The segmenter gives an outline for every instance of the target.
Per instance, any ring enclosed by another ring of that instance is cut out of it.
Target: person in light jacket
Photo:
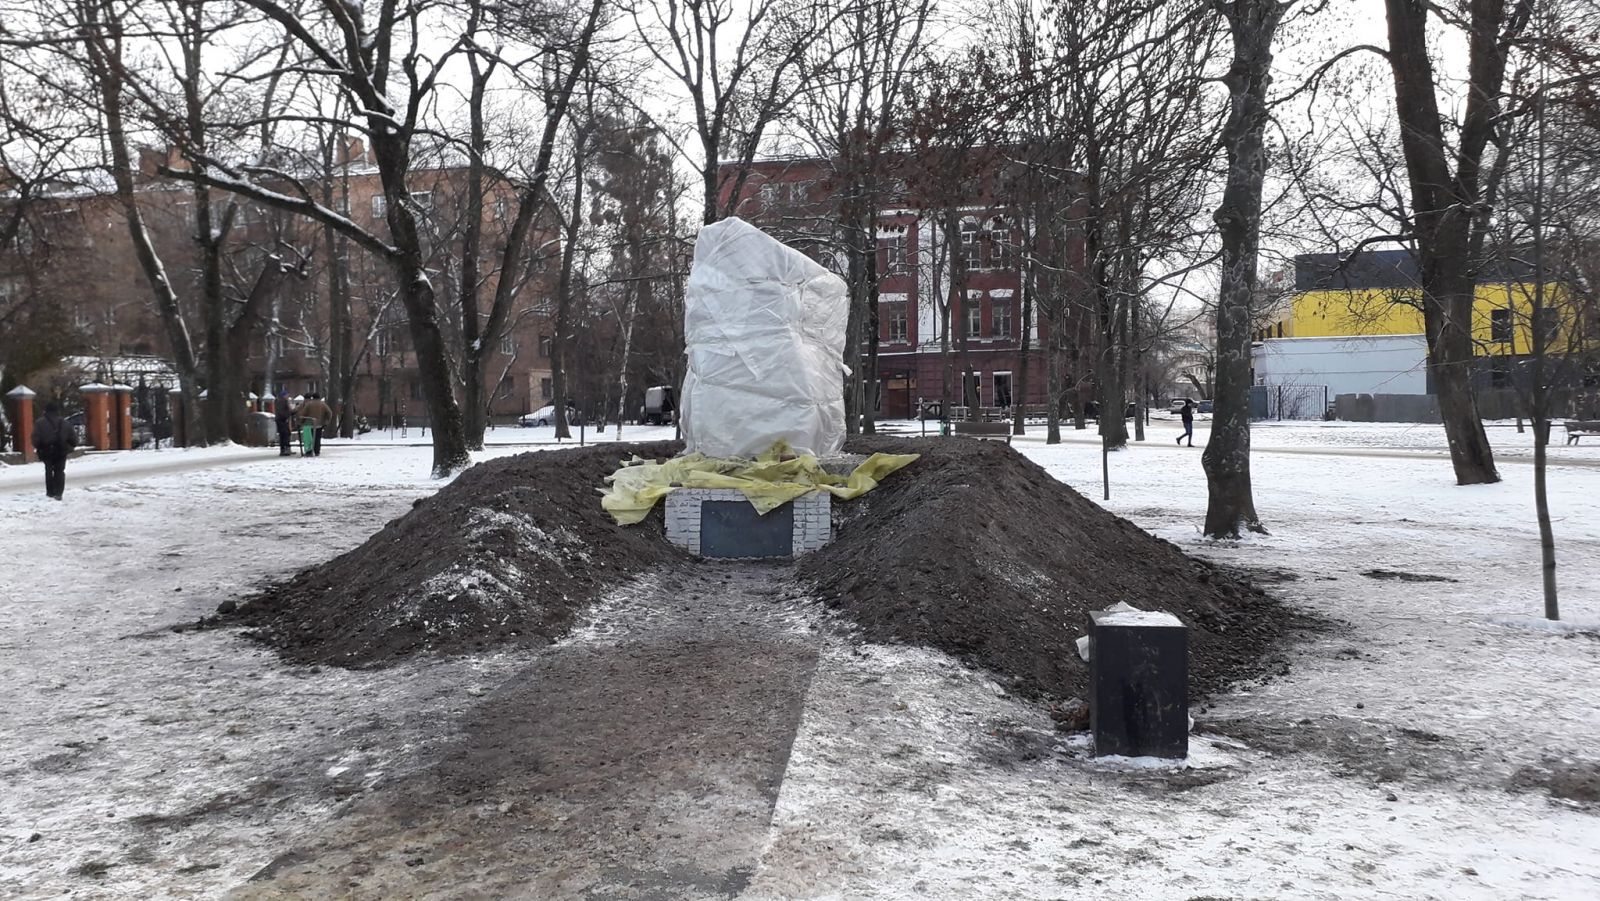
[[[302,430],[302,441],[305,452],[311,456],[320,456],[323,429],[332,421],[332,409],[320,398],[320,394],[313,392],[301,405],[298,411]],[[308,428],[310,433],[306,434]]]

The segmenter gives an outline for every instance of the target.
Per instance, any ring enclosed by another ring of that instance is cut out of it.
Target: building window
[[[433,192],[431,191],[414,191],[409,193],[409,198],[412,204],[422,211],[430,211],[433,207]]]
[[[505,198],[496,198],[493,202],[493,216],[496,220],[505,221],[507,212],[507,206]]]
[[[997,372],[993,374],[994,386],[994,405],[1003,408],[1008,408],[1013,405],[1012,388],[1012,374],[1008,372]]]
[[[540,384],[541,390],[541,394],[544,399],[548,400],[552,397],[553,389],[551,378],[542,378]]]
[[[1284,338],[1284,325],[1283,321],[1276,322],[1276,338]]]
[[[1010,228],[1003,220],[998,219],[993,223],[993,227],[987,234],[990,251],[989,268],[996,269],[1012,268],[1015,264],[1015,247],[1010,240],[1011,235]]]
[[[371,211],[373,219],[383,219],[386,215],[387,204],[386,203],[386,196],[382,194],[376,194],[371,199]]]
[[[548,335],[541,335],[539,338],[539,357],[546,359],[550,358],[552,353],[552,338]]]
[[[966,335],[970,337],[981,336],[982,330],[981,301],[976,297],[969,297],[965,304],[966,326]]]
[[[1491,342],[1508,342],[1512,340],[1512,310],[1508,308],[1491,310]]]
[[[1007,300],[994,300],[991,304],[991,311],[992,333],[996,338],[1012,338],[1012,329],[1011,302]]]
[[[896,302],[884,305],[883,309],[885,321],[887,326],[885,340],[892,343],[903,343],[908,341],[908,323],[907,304],[903,302]]]
[[[906,274],[909,270],[907,255],[907,235],[899,234],[881,240],[880,243],[885,249],[883,274],[893,276]]]
[[[1495,389],[1503,389],[1511,386],[1511,375],[1509,363],[1507,357],[1495,357],[1491,363],[1490,386]]]
[[[972,220],[964,220],[960,227],[960,237],[961,251],[964,267],[969,270],[982,268],[981,252],[981,244],[979,240],[979,227],[977,222]]]
[[[505,332],[500,339],[500,353],[505,356],[514,356],[516,351],[514,336],[509,332]]]
[[[423,400],[422,386],[419,380],[410,382],[410,400],[419,401]]]
[[[970,407],[981,406],[981,373],[974,372],[963,374],[963,404]]]

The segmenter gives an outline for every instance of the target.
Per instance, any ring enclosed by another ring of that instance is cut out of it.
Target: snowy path
[[[456,897],[721,899],[742,892],[756,868],[821,640],[780,593],[788,567],[706,564],[646,579],[599,606],[588,624],[506,680],[460,723],[459,737],[443,749],[435,765],[363,796],[326,827],[302,836],[235,897],[419,897],[443,890]]]
[[[1272,536],[1217,545],[1195,534],[1206,497],[1198,451],[1159,453],[1152,447],[1113,456],[1111,509],[1200,555],[1263,573],[1287,599],[1342,623],[1294,650],[1288,674],[1232,693],[1195,712],[1200,728],[1188,770],[1117,768],[1060,745],[1041,709],[1004,696],[990,680],[930,651],[857,645],[821,628],[798,598],[733,578],[724,592],[664,581],[595,609],[587,626],[550,651],[419,662],[365,672],[287,666],[229,632],[171,632],[258,582],[348,549],[431,490],[425,448],[394,447],[90,484],[56,504],[28,493],[0,497],[0,515],[25,526],[4,539],[13,564],[0,569],[0,672],[9,700],[0,714],[0,896],[214,897],[219,895],[409,897],[429,886],[438,896],[820,898],[1591,898],[1600,896],[1600,813],[1580,799],[1600,791],[1600,716],[1594,698],[1600,640],[1513,627],[1540,609],[1528,466],[1505,467],[1502,485],[1456,488],[1444,460],[1263,453],[1256,458],[1257,502]],[[1600,471],[1552,468],[1565,614],[1599,622]],[[1093,443],[1028,443],[1017,448],[1093,498],[1099,496],[1100,453]],[[1407,446],[1382,429],[1360,451]]]
[[[213,448],[153,451],[146,450],[94,453],[70,459],[66,467],[67,491],[119,481],[132,481],[178,473],[237,466],[278,458],[276,449],[225,446]],[[42,492],[43,470],[38,464],[0,469],[0,494],[10,493],[19,494]]]

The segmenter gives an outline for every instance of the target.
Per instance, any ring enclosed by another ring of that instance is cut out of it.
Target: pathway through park
[[[238,897],[331,897],[348,891],[363,897],[422,897],[441,890],[455,897],[726,898],[742,891],[757,867],[821,642],[798,616],[787,615],[780,566],[708,563],[651,578],[607,603],[576,636],[550,649],[484,697],[434,764],[358,799],[346,813],[300,839],[236,893]]]

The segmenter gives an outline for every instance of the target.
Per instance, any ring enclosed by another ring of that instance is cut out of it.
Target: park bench
[[[1579,439],[1585,436],[1600,437],[1600,420],[1591,420],[1587,421],[1577,420],[1564,421],[1567,438],[1566,444],[1570,445],[1578,443]]]
[[[1011,426],[1009,422],[981,421],[966,421],[958,420],[952,423],[954,435],[958,437],[967,437],[986,440],[1004,440],[1009,445],[1011,441]]]

